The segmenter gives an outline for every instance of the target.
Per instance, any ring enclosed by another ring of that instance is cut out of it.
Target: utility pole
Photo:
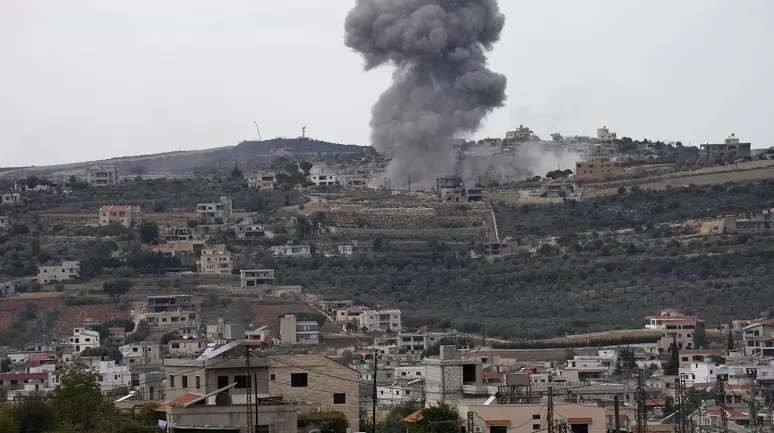
[[[718,378],[716,382],[716,387],[715,391],[716,397],[716,403],[720,410],[720,420],[719,433],[728,433],[728,417],[726,404],[725,383],[725,379]]]
[[[258,422],[258,407],[259,403],[258,394],[258,380],[257,373],[253,373],[254,379],[254,405],[255,423],[257,426]],[[254,433],[256,432],[251,432]]]
[[[553,389],[549,385],[548,390],[547,415],[547,433],[555,433],[554,422],[554,416],[553,393]]]
[[[618,395],[614,395],[614,415],[615,429],[615,433],[620,433],[620,414],[619,399]]]
[[[474,423],[474,412],[468,410],[467,415],[467,422],[466,429],[467,429],[466,433],[473,433]]]
[[[253,409],[252,404],[251,376],[250,355],[249,347],[244,343],[245,366],[246,370],[245,375],[247,391],[246,394],[246,407],[248,432],[254,433],[253,413],[252,412]]]
[[[755,374],[751,372],[748,374],[749,378],[749,383],[750,387],[749,391],[750,395],[750,407],[749,412],[751,431],[753,433],[757,433],[758,428],[757,415],[757,409],[755,393]]]
[[[411,176],[409,173],[408,178],[408,190],[410,193],[411,189]]]
[[[647,433],[647,425],[646,400],[644,385],[644,371],[640,370],[638,374],[636,391],[635,395],[637,407],[636,414],[636,418],[637,428],[636,433]]]
[[[377,371],[377,350],[374,346],[373,361],[373,376],[372,380],[373,384],[372,413],[372,433],[376,433],[376,421],[377,399],[377,383],[376,379]]]
[[[681,380],[679,376],[675,378],[675,392],[674,405],[675,409],[673,423],[673,433],[684,433],[682,427],[682,412],[683,406],[682,397]]]

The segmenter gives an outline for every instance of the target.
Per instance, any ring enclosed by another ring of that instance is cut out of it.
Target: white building
[[[72,335],[65,339],[65,343],[75,352],[79,353],[87,349],[100,347],[100,336],[98,331],[89,330],[84,328],[75,328]]]
[[[11,225],[10,221],[10,217],[6,216],[0,216],[0,234],[2,234],[10,230]]]
[[[598,128],[597,131],[597,139],[600,140],[605,141],[609,141],[617,139],[617,133],[613,132],[610,132],[608,128],[605,126],[601,127],[603,128]]]
[[[124,365],[144,365],[159,364],[163,361],[160,352],[160,347],[158,343],[148,342],[139,342],[125,345],[120,347],[119,350],[122,355]]]
[[[339,245],[337,246],[339,254],[344,255],[349,257],[368,256],[372,253],[372,244],[354,241],[353,242],[346,244]]]
[[[321,186],[333,186],[341,184],[336,174],[318,173],[320,174],[310,174],[308,180],[318,187]]]
[[[116,185],[119,181],[119,171],[117,167],[113,166],[109,166],[105,167],[101,167],[87,171],[87,181],[91,186],[100,187],[110,185]]]
[[[774,356],[774,320],[757,320],[742,329],[743,347],[744,355],[749,356],[769,357]]]
[[[676,342],[679,349],[693,349],[694,343],[694,335],[697,328],[704,327],[704,321],[697,316],[693,315],[686,315],[674,309],[663,309],[659,316],[646,316],[646,329],[652,329],[661,331],[662,335],[657,344],[658,353],[668,353],[673,343]]]
[[[18,193],[5,193],[0,196],[0,204],[5,205],[15,205],[21,203],[21,194],[17,192]]]
[[[286,315],[280,319],[280,338],[283,345],[310,344],[319,344],[319,324],[315,321],[298,321],[294,315]]]
[[[211,249],[202,250],[200,259],[197,263],[198,271],[203,274],[230,275],[233,269],[232,254],[226,251]]]
[[[197,212],[198,219],[210,223],[224,223],[232,221],[233,213],[233,205],[232,200],[226,197],[221,197],[218,203],[203,203],[197,204],[196,212]]]
[[[57,281],[66,281],[78,277],[80,272],[80,261],[64,261],[60,265],[39,266],[37,279],[39,284],[44,284]]]
[[[312,256],[311,251],[311,245],[295,245],[289,242],[285,245],[271,246],[270,248],[272,251],[274,256],[284,256],[297,257],[308,258]]]
[[[240,284],[242,288],[261,287],[269,287],[275,285],[275,277],[273,269],[262,269],[260,270],[240,270]]]
[[[397,309],[387,309],[383,310],[366,310],[361,313],[359,321],[360,326],[368,329],[369,331],[374,330],[378,330],[396,332],[402,330],[401,319],[401,312]]]
[[[100,361],[98,366],[96,366],[95,371],[97,374],[97,381],[102,392],[105,393],[124,388],[127,388],[131,386],[131,376],[130,367],[127,365],[116,365],[116,361]]]
[[[518,129],[514,131],[506,131],[506,141],[525,141],[530,139],[533,135],[533,131],[521,124]]]
[[[119,224],[125,227],[130,227],[139,225],[140,221],[140,207],[129,205],[125,206],[105,205],[100,208],[99,213],[99,222],[100,226],[106,226],[113,223]]]
[[[247,179],[249,187],[261,190],[274,189],[276,182],[276,173],[272,172],[265,172],[261,173],[256,173],[248,175]]]

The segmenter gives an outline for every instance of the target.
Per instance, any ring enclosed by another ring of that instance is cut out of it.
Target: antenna
[[[262,139],[260,131],[258,126],[257,121],[254,121],[255,126],[258,134],[259,140],[260,141],[262,141]]]
[[[306,138],[305,132],[306,130],[306,126],[303,126],[302,129],[302,138]]]

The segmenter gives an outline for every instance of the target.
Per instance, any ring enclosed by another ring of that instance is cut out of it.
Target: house
[[[338,250],[339,254],[347,256],[351,258],[366,257],[371,256],[372,252],[372,244],[354,241],[347,244],[338,245]]]
[[[440,403],[455,404],[464,398],[488,397],[489,395],[483,376],[482,361],[477,357],[463,357],[459,356],[455,345],[441,345],[440,350],[440,355],[436,357],[427,357],[422,360],[426,370],[426,403],[430,405]]]
[[[754,219],[743,219],[725,218],[722,222],[724,232],[728,233],[749,232],[747,233],[766,232],[774,231],[774,218],[772,215],[772,210],[764,210],[759,214],[755,215]]]
[[[226,275],[231,275],[233,270],[233,264],[231,254],[223,249],[204,249],[201,253],[200,260],[197,261],[197,271],[203,274]]]
[[[250,357],[250,372],[253,376],[252,391],[260,400],[275,397],[312,403],[309,407],[297,406],[298,411],[319,411],[338,410],[346,415],[352,431],[359,431],[359,393],[357,372],[325,356],[319,355],[296,355],[290,356]],[[234,341],[223,346],[206,350],[201,356],[195,359],[164,359],[164,371],[166,378],[167,398],[175,399],[191,393],[216,397],[210,393],[227,391],[222,397],[236,406],[245,404],[247,388],[246,378],[245,353],[251,353],[243,341]],[[291,424],[287,429],[295,431],[297,425]]]
[[[2,234],[10,230],[11,226],[10,217],[8,216],[0,216],[0,234]]]
[[[318,344],[320,340],[319,324],[315,321],[300,321],[293,315],[286,315],[280,319],[280,339],[283,345],[312,344]]]
[[[545,430],[547,425],[545,404],[489,404],[481,402],[459,402],[457,409],[461,415],[472,414],[473,431],[485,433],[531,433]],[[608,417],[608,410],[604,407],[599,407],[594,404],[579,404],[556,402],[554,406],[554,414],[562,414],[554,419],[555,425],[562,421],[567,425],[566,432],[581,432],[604,431],[609,430]],[[624,412],[621,417],[621,426],[623,431],[629,431],[636,425],[635,419],[626,417]]]
[[[241,288],[262,287],[272,287],[276,284],[274,269],[261,269],[257,270],[240,270],[240,284]]]
[[[555,179],[543,185],[543,193],[540,195],[549,198],[556,198],[567,197],[571,195],[575,192],[575,184],[564,179]]]
[[[246,240],[260,239],[265,236],[265,232],[264,225],[260,224],[239,224],[235,226],[235,234],[237,239]]]
[[[402,330],[401,319],[401,312],[397,309],[386,309],[384,310],[365,310],[361,313],[359,321],[360,326],[366,328],[370,331],[376,330],[397,332]]]
[[[575,180],[591,181],[604,179],[608,177],[615,177],[624,173],[624,163],[619,161],[613,161],[606,157],[597,157],[589,161],[576,162],[575,176]]]
[[[132,384],[130,367],[126,365],[117,365],[115,360],[109,361],[100,361],[99,363],[94,369],[97,375],[97,381],[103,393],[112,392],[122,389],[128,389]]]
[[[74,328],[73,333],[71,336],[65,338],[63,342],[76,352],[80,354],[83,350],[100,347],[100,335],[98,331],[89,330],[84,328]]]
[[[163,257],[172,258],[170,257],[175,257],[176,253],[174,246],[166,245],[151,246],[151,252],[159,254]]]
[[[333,186],[341,184],[338,179],[338,176],[334,174],[319,173],[317,174],[310,174],[308,180],[313,183],[315,187],[326,186]]]
[[[530,139],[533,135],[533,131],[521,124],[516,130],[506,132],[505,141],[526,141]]]
[[[164,240],[165,242],[170,243],[185,241],[192,241],[197,239],[197,227],[181,226],[171,224],[167,224],[160,227],[160,238]]]
[[[426,350],[439,342],[447,334],[441,333],[423,333],[425,332],[407,333],[399,332],[396,336],[396,345],[400,351],[415,352],[421,352]]]
[[[140,207],[129,205],[124,206],[110,205],[103,205],[99,211],[99,226],[106,226],[110,224],[119,224],[125,227],[131,227],[139,225],[141,220],[140,213]]]
[[[360,323],[360,317],[367,308],[361,307],[347,307],[345,308],[337,308],[333,310],[333,317],[335,322],[339,324],[353,323]]]
[[[271,342],[270,339],[270,328],[267,326],[263,326],[253,329],[245,331],[245,335],[247,344],[256,344],[265,346],[268,348]]]
[[[339,176],[340,183],[348,188],[367,188],[371,180],[371,173],[367,170],[355,170],[355,172]]]
[[[14,283],[0,283],[0,298],[6,298],[11,296],[15,294],[16,292],[16,288]]]
[[[617,138],[617,133],[613,132],[610,132],[608,128],[605,126],[601,127],[603,128],[598,128],[597,131],[597,139],[601,141],[609,141],[616,140]]]
[[[232,324],[224,323],[223,319],[219,318],[215,324],[210,324],[206,325],[206,338],[218,344],[224,344],[231,341],[238,340],[243,340],[246,338],[245,333],[245,326],[241,324]]]
[[[774,320],[756,320],[742,329],[743,349],[744,355],[748,356],[765,357],[770,357],[774,356]]]
[[[272,172],[264,172],[262,173],[256,173],[248,175],[247,179],[249,187],[257,189],[262,190],[274,189],[276,182],[276,173]]]
[[[49,265],[39,266],[37,280],[39,284],[46,284],[50,282],[63,281],[67,281],[79,277],[80,273],[80,261],[64,261],[58,265]]]
[[[214,203],[203,203],[197,204],[196,211],[198,219],[201,221],[212,224],[221,224],[231,222],[233,218],[233,205],[232,200],[226,197],[220,197],[219,201]]]
[[[169,354],[174,355],[189,354],[187,355],[195,354],[197,355],[203,352],[207,346],[207,339],[177,339],[169,341]]]
[[[145,318],[146,322],[152,327],[165,329],[169,332],[176,330],[184,334],[189,334],[198,330],[199,326],[199,322],[195,306],[192,302],[191,295],[149,295],[147,299]]]
[[[305,258],[309,258],[312,256],[311,249],[311,245],[296,245],[289,241],[286,245],[271,246],[270,248],[274,256],[284,256]]]
[[[121,327],[110,327],[109,330],[109,336],[107,342],[108,346],[121,346],[125,344],[127,335],[125,328]]]
[[[21,203],[21,194],[17,192],[18,193],[4,193],[0,195],[0,204],[5,205],[15,205]]]
[[[11,401],[19,397],[39,393],[45,393],[51,391],[55,388],[58,378],[58,373],[50,372],[27,373],[29,372],[12,372],[0,373],[0,390],[4,391],[8,400]]]
[[[735,159],[751,158],[752,153],[751,148],[751,143],[741,143],[739,139],[732,133],[723,143],[717,144],[700,144],[700,154],[707,157],[711,161]]]
[[[119,183],[119,169],[115,166],[108,166],[104,167],[98,167],[87,171],[86,178],[88,184],[95,187],[101,187],[111,185],[115,185]]]
[[[511,254],[515,252],[518,246],[518,242],[511,237],[505,237],[502,241],[496,242],[488,242],[484,244],[484,255],[490,256]]]
[[[679,349],[692,349],[694,345],[694,335],[697,329],[704,328],[704,321],[697,316],[690,315],[686,315],[674,309],[664,309],[659,316],[646,316],[646,322],[645,329],[660,330],[662,334],[657,344],[657,349],[659,353],[664,353],[669,352],[673,342],[676,342]]]
[[[160,351],[160,347],[158,343],[144,341],[142,342],[128,344],[120,347],[119,350],[123,357],[122,361],[124,365],[134,366],[142,366],[156,364],[160,364],[162,359]]]

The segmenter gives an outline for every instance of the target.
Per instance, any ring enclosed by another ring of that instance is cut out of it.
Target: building
[[[645,329],[661,330],[661,336],[657,344],[657,349],[659,353],[668,353],[675,341],[679,349],[684,349],[691,350],[694,346],[695,331],[699,328],[704,328],[704,321],[697,316],[691,315],[686,315],[674,309],[664,309],[659,316],[646,316],[646,322]]]
[[[125,328],[119,327],[113,327],[109,329],[109,336],[107,342],[108,346],[121,346],[125,344],[127,335]]]
[[[401,319],[401,311],[397,309],[386,309],[384,310],[365,310],[361,313],[359,321],[360,326],[366,328],[370,331],[378,330],[396,332],[402,330]]]
[[[363,307],[347,307],[345,308],[337,308],[333,310],[333,317],[335,322],[339,324],[354,323],[360,324],[361,314],[367,309]]]
[[[743,219],[725,218],[722,223],[724,232],[729,233],[746,232],[751,233],[764,232],[768,232],[774,229],[774,219],[772,216],[772,210],[764,210],[759,214],[755,215],[754,219]]]
[[[256,173],[248,175],[247,179],[249,187],[257,189],[262,190],[274,189],[276,184],[276,173],[270,172],[265,172],[263,173]]]
[[[196,239],[198,232],[196,227],[183,226],[179,226],[171,224],[167,224],[160,227],[160,235],[159,237],[168,243],[187,241],[192,241]]]
[[[372,250],[373,248],[371,243],[364,243],[356,241],[346,244],[339,245],[337,246],[339,254],[347,256],[351,258],[370,257],[372,254]]]
[[[608,128],[605,126],[601,127],[603,128],[598,128],[597,131],[597,139],[603,141],[609,141],[616,140],[617,138],[617,133],[613,132],[610,132]]]
[[[9,231],[11,227],[10,217],[8,216],[0,216],[0,234],[3,234]]]
[[[455,404],[465,398],[485,397],[489,396],[483,375],[482,361],[480,357],[459,357],[456,346],[450,345],[441,345],[439,357],[427,357],[422,360],[426,370],[426,403],[430,405],[440,403]]]
[[[505,141],[527,141],[533,136],[533,131],[521,124],[515,131],[510,131],[506,132]]]
[[[37,281],[41,284],[46,284],[50,282],[67,281],[79,277],[80,271],[80,261],[64,261],[58,265],[51,265],[39,266]]]
[[[74,328],[73,333],[71,336],[65,338],[65,342],[74,352],[81,353],[83,350],[100,347],[100,336],[98,331],[89,330],[84,328]]]
[[[469,402],[465,401],[458,404],[457,408],[462,417],[472,412],[473,431],[484,433],[533,433],[537,431],[544,431],[547,427],[545,404],[486,404],[482,402]],[[608,410],[604,407],[597,407],[594,403],[582,404],[575,404],[556,402],[554,406],[554,413],[559,414],[562,421],[567,424],[567,431],[574,433],[598,431],[615,431],[609,426],[614,424],[608,422]],[[629,431],[636,426],[635,420],[627,418],[626,413],[622,408],[620,422],[622,431]]]
[[[443,333],[429,332],[417,332],[413,333],[405,332],[400,332],[396,334],[388,334],[376,339],[376,344],[385,344],[397,347],[398,351],[411,352],[421,352],[438,343],[447,334]]]
[[[99,363],[94,369],[97,374],[97,381],[103,393],[116,391],[121,389],[125,389],[128,391],[132,384],[132,375],[130,371],[130,367],[126,365],[117,365],[115,360],[109,361],[100,361]]]
[[[318,344],[320,340],[319,324],[315,321],[300,321],[293,315],[286,315],[280,319],[280,339],[283,345],[310,344]]]
[[[147,365],[160,364],[162,360],[160,350],[160,345],[156,342],[150,342],[145,341],[141,342],[128,344],[120,347],[119,350],[122,355],[122,361],[124,365],[135,366],[143,366]]]
[[[751,147],[751,143],[741,143],[734,133],[723,141],[723,143],[717,144],[700,144],[700,151],[701,155],[705,156],[711,161],[734,160],[738,159],[751,158],[752,154]]]
[[[176,330],[184,334],[189,334],[194,333],[198,330],[200,322],[192,300],[191,295],[152,295],[147,297],[147,301],[145,317],[146,322],[152,327],[161,328],[166,329],[171,332]]]
[[[341,184],[337,175],[333,174],[320,173],[318,174],[313,174],[309,175],[308,180],[313,183],[315,187],[326,186],[333,186]]]
[[[565,179],[555,179],[543,185],[543,193],[540,195],[549,198],[558,198],[567,197],[571,195],[575,192],[575,186],[573,182],[570,182]]]
[[[9,297],[15,294],[16,292],[16,288],[14,283],[4,283],[0,282],[0,298],[4,298]]]
[[[177,339],[169,341],[169,353],[172,355],[197,355],[203,352],[207,347],[207,339]]]
[[[15,193],[5,193],[0,195],[0,204],[5,205],[15,205],[21,203],[21,194],[17,192]]]
[[[289,241],[286,245],[282,245],[272,246],[270,248],[274,256],[284,256],[304,258],[309,258],[312,256],[311,249],[311,245],[296,245]]]
[[[233,270],[233,265],[231,253],[218,249],[203,249],[200,258],[197,262],[197,271],[203,274],[226,275],[231,275]]]
[[[96,187],[101,187],[111,185],[115,185],[119,183],[119,169],[115,166],[108,166],[104,167],[100,167],[88,171],[86,180],[89,185]]]
[[[218,323],[206,325],[206,338],[217,344],[224,344],[236,340],[244,340],[246,337],[245,330],[245,326],[241,324],[232,324],[224,323],[223,319],[219,318],[217,322]]]
[[[105,205],[100,208],[99,213],[99,226],[106,226],[110,224],[119,224],[125,227],[132,227],[140,224],[141,218],[140,207],[129,205],[125,206]]]
[[[371,180],[371,173],[367,170],[356,170],[352,173],[348,173],[344,175],[340,175],[339,178],[341,184],[348,188],[367,188]]]
[[[602,180],[609,177],[615,177],[621,175],[624,171],[625,166],[623,162],[616,161],[612,161],[604,157],[599,157],[590,161],[577,162],[575,172],[575,180],[579,181]]]
[[[464,202],[482,201],[484,197],[484,192],[483,188],[476,188],[458,187],[456,188],[442,188],[440,191],[440,196],[443,201]]]
[[[274,287],[276,282],[273,269],[263,269],[261,270],[240,270],[240,284],[241,288],[262,287]]]
[[[744,355],[748,356],[765,357],[770,357],[774,356],[774,320],[755,320],[749,325],[743,328],[742,333]]]
[[[507,237],[502,240],[498,242],[488,242],[484,244],[484,255],[491,256],[513,254],[518,246],[518,242],[511,237]]]
[[[260,239],[265,236],[265,232],[264,225],[260,224],[249,224],[245,225],[239,224],[235,226],[235,234],[237,239],[246,240]]]
[[[221,224],[231,222],[233,218],[233,205],[232,200],[226,197],[221,197],[219,202],[211,203],[203,203],[197,204],[196,210],[198,219],[201,221],[212,224]]]

